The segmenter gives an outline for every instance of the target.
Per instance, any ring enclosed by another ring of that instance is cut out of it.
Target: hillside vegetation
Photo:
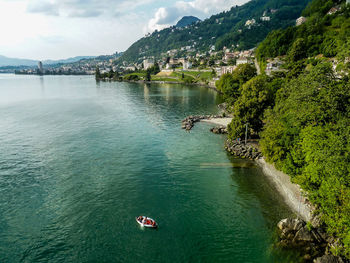
[[[285,61],[284,70],[270,76],[264,74],[257,76],[248,65],[232,74],[224,75],[217,84],[233,110],[234,120],[229,127],[229,135],[231,139],[243,137],[245,124],[249,124],[251,137],[260,138],[260,145],[266,159],[291,176],[293,181],[299,184],[308,193],[308,197],[315,206],[319,216],[329,233],[338,238],[332,245],[332,252],[350,258],[350,116],[350,87],[349,80],[350,58],[350,6],[343,1],[313,0],[302,13],[307,17],[307,22],[299,26],[271,32],[257,49],[257,55],[262,65],[270,58],[279,57]],[[327,14],[332,7],[337,7],[338,11],[333,14]]]
[[[240,50],[246,50],[254,47],[265,38],[268,33],[275,29],[284,28],[294,24],[297,17],[299,17],[302,11],[310,0],[252,0],[244,5],[232,7],[230,11],[220,13],[202,22],[198,22],[187,27],[183,28],[170,27],[160,31],[155,31],[150,35],[141,39],[132,45],[124,54],[120,60],[130,63],[140,62],[143,57],[148,57],[153,56],[160,59],[162,53],[183,47],[190,46],[197,52],[206,52],[213,46],[220,51],[224,46]],[[256,19],[256,24],[249,27],[245,26],[246,21]],[[261,21],[260,19],[266,10],[266,16],[270,17],[271,21]]]

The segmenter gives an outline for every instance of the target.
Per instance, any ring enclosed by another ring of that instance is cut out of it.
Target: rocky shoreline
[[[211,128],[210,131],[215,134],[228,134],[228,132],[227,127],[221,126],[216,126],[218,127]]]
[[[194,127],[194,124],[203,120],[218,119],[225,118],[221,115],[193,115],[195,116],[190,116],[186,118],[182,121],[182,129],[189,131]]]
[[[262,157],[262,154],[256,146],[250,143],[245,144],[240,141],[235,142],[230,140],[227,140],[225,144],[225,149],[231,154],[241,158],[247,158],[252,160],[256,160]]]
[[[332,256],[331,251],[337,244],[337,240],[327,234],[322,227],[314,227],[304,221],[300,219],[291,219],[289,218],[281,220],[278,224],[279,241],[277,246],[283,248],[292,248],[297,249],[302,256],[305,262],[324,263],[348,263],[349,261],[333,255]]]
[[[278,247],[288,249],[297,249],[303,258],[303,261],[309,263],[350,263],[350,261],[336,256],[332,255],[332,250],[337,247],[339,243],[337,239],[326,234],[324,228],[320,225],[320,221],[318,217],[313,215],[314,208],[310,203],[301,189],[298,185],[292,183],[289,176],[275,169],[273,165],[266,163],[258,147],[258,142],[249,142],[246,144],[241,141],[237,141],[227,140],[225,144],[225,148],[227,152],[238,157],[254,160],[262,169],[265,175],[275,184],[277,189],[285,199],[287,204],[303,219],[294,219],[290,218],[281,220],[277,225],[279,237]],[[191,130],[197,122],[215,119],[223,119],[225,114],[223,116],[217,115],[205,115],[189,116],[182,121],[182,129]],[[210,131],[216,134],[227,134],[227,127],[220,125],[210,129]]]

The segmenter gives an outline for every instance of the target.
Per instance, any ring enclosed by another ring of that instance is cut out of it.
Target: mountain
[[[287,27],[295,24],[295,20],[299,17],[302,11],[311,0],[253,0],[241,6],[234,6],[229,10],[213,16],[201,22],[196,23],[186,27],[187,28],[173,26],[153,33],[142,38],[133,44],[121,57],[120,62],[139,63],[145,57],[153,56],[157,58],[161,58],[162,54],[170,50],[177,49],[190,46],[194,50],[193,54],[200,52],[208,52],[214,45],[217,50],[221,50],[224,46],[239,50],[243,50],[253,48],[267,36],[267,34],[273,30]],[[248,20],[252,22],[251,25],[246,24]],[[265,17],[267,21],[262,21],[262,17]]]
[[[43,61],[43,64],[64,64],[77,62],[84,59],[92,59],[96,57],[94,56],[78,56],[74,57],[65,59],[57,60],[47,60]]]
[[[15,58],[11,58],[3,56],[0,55],[0,67],[9,66],[34,66],[38,65],[38,60],[24,59]],[[91,56],[76,56],[78,57],[67,58],[69,59],[53,60],[46,60],[41,62],[44,62],[42,63],[47,65],[52,64],[57,64],[61,63],[64,64],[69,63],[73,63],[79,61],[83,59],[86,59],[95,58]]]
[[[33,66],[37,65],[38,61],[37,61],[26,59],[10,58],[3,56],[0,55],[0,66]]]
[[[192,25],[193,24],[197,22],[198,22],[202,21],[198,18],[193,16],[185,16],[180,20],[179,20],[175,27],[177,28],[181,28]]]

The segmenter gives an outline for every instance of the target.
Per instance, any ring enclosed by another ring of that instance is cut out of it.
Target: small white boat
[[[158,225],[157,224],[155,220],[151,218],[144,216],[140,216],[136,218],[137,223],[141,226],[143,227],[152,228],[157,228]]]

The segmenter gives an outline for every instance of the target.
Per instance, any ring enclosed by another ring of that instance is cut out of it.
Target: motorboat
[[[153,228],[157,228],[158,225],[157,224],[155,220],[151,218],[144,216],[140,216],[136,218],[137,223],[142,227]]]

